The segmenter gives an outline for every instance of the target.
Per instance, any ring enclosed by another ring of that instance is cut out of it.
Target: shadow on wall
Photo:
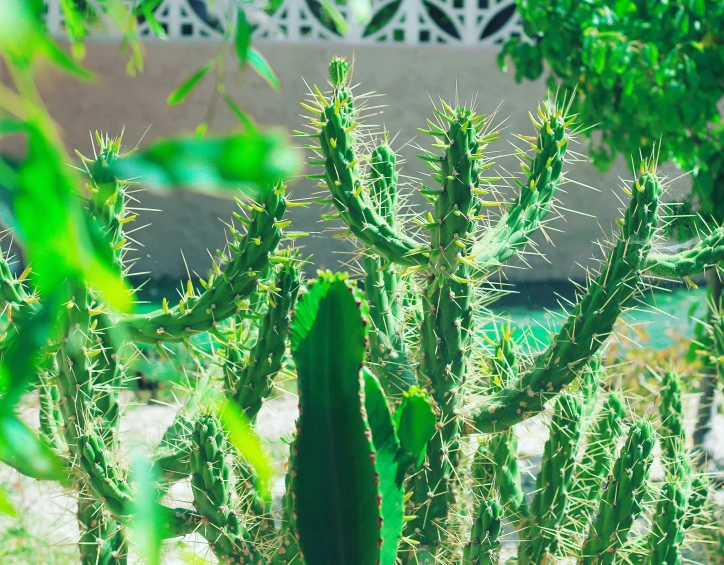
[[[474,99],[479,112],[492,113],[500,106],[494,121],[503,123],[502,139],[491,149],[504,176],[519,172],[511,143],[514,133],[530,133],[528,114],[547,95],[543,81],[516,85],[512,73],[502,74],[495,64],[496,51],[488,48],[441,48],[433,46],[401,46],[364,45],[354,48],[320,44],[261,43],[257,44],[282,81],[282,89],[275,93],[256,74],[248,73],[241,83],[230,65],[227,92],[262,125],[280,125],[289,131],[303,125],[299,103],[307,93],[307,84],[326,85],[327,62],[335,54],[354,59],[354,83],[360,83],[357,93],[375,91],[385,95],[372,101],[383,106],[368,120],[385,127],[395,139],[393,146],[400,153],[409,191],[415,192],[427,169],[415,156],[415,144],[427,144],[430,140],[417,137],[417,130],[433,112],[430,98],[467,103]],[[134,78],[127,77],[117,45],[98,43],[89,48],[85,61],[100,77],[96,84],[85,85],[55,74],[44,79],[40,87],[51,112],[62,127],[68,148],[89,151],[89,131],[100,130],[115,135],[125,126],[125,142],[135,144],[151,126],[142,143],[183,130],[190,132],[210,115],[210,131],[222,131],[235,127],[236,119],[223,104],[209,111],[213,85],[203,85],[182,104],[172,108],[166,106],[167,95],[194,70],[214,55],[216,46],[206,43],[147,43],[146,72]],[[598,247],[591,242],[612,233],[623,194],[619,189],[619,177],[630,177],[622,160],[603,176],[586,162],[570,164],[568,177],[575,180],[561,189],[563,219],[555,220],[535,238],[544,257],[528,255],[529,269],[521,261],[507,270],[506,276],[511,282],[584,279],[583,266],[595,265],[591,258],[601,256]],[[171,280],[186,277],[187,269],[204,277],[209,265],[209,255],[225,244],[224,223],[230,220],[233,202],[204,195],[181,192],[169,198],[147,193],[137,194],[143,224],[151,224],[134,235],[140,244],[136,271]],[[310,272],[318,268],[334,269],[354,259],[354,248],[349,242],[331,238],[332,222],[320,222],[321,205],[289,210],[294,229],[312,233],[300,242],[306,254],[313,254]],[[309,200],[320,191],[306,178],[290,180],[292,198]],[[0,151],[18,155],[22,149],[6,140],[0,143]],[[686,178],[676,182],[678,195],[688,190]],[[585,155],[585,145],[572,145],[573,150]],[[413,204],[422,202],[413,196]]]

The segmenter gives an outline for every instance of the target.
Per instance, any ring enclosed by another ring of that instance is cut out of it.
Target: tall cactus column
[[[455,499],[449,484],[457,463],[463,401],[460,389],[468,370],[467,361],[472,321],[473,288],[470,279],[473,268],[469,255],[472,248],[476,217],[480,210],[480,204],[474,193],[479,187],[480,144],[476,124],[485,118],[463,108],[454,111],[449,107],[441,114],[449,123],[444,157],[424,155],[425,160],[431,164],[441,185],[435,199],[430,248],[430,267],[427,290],[423,299],[423,321],[421,331],[421,356],[419,368],[419,382],[429,389],[440,410],[439,431],[428,445],[428,466],[415,480],[413,501],[418,507],[416,511],[421,544],[433,549],[443,541],[443,521]]]

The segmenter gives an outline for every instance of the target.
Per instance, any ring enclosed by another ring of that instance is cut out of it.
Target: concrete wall
[[[506,119],[503,139],[496,148],[504,154],[512,153],[512,133],[532,133],[527,114],[547,94],[543,82],[516,84],[511,73],[503,74],[495,64],[495,50],[414,46],[359,46],[355,49],[344,45],[258,44],[283,82],[281,92],[273,92],[256,74],[248,73],[242,82],[232,68],[227,81],[228,93],[261,124],[280,125],[290,130],[301,125],[299,101],[306,95],[307,84],[325,84],[327,63],[333,54],[355,57],[354,80],[362,84],[358,92],[374,90],[387,96],[377,99],[388,106],[375,118],[397,137],[396,143],[406,161],[403,173],[419,176],[428,169],[415,157],[414,143],[429,143],[419,135],[412,145],[407,142],[416,137],[416,130],[432,112],[429,96],[453,101],[457,93],[462,102],[476,98],[478,111],[491,112],[503,101],[497,117]],[[125,64],[116,44],[89,44],[86,64],[100,75],[96,84],[83,84],[56,74],[45,76],[40,86],[51,112],[62,127],[68,147],[91,152],[89,131],[97,129],[115,134],[125,126],[125,142],[133,145],[150,127],[143,144],[163,135],[192,130],[208,116],[213,85],[205,83],[182,105],[168,109],[166,99],[171,90],[216,53],[216,46],[206,43],[147,43],[146,71],[132,79],[125,74]],[[618,188],[618,176],[629,177],[622,161],[604,176],[585,162],[571,164],[569,177],[598,191],[571,183],[564,187],[563,207],[595,216],[595,218],[565,211],[565,220],[556,220],[537,239],[547,258],[530,256],[530,269],[509,269],[509,278],[531,280],[580,278],[592,255],[598,256],[593,240],[610,233],[624,194]],[[134,235],[142,245],[138,270],[152,272],[157,276],[183,277],[186,271],[181,249],[190,269],[203,274],[208,264],[207,248],[212,251],[225,243],[223,224],[230,216],[233,204],[229,201],[183,191],[169,198],[146,193],[138,194],[139,206],[164,212],[143,212],[142,221],[151,225]],[[316,232],[304,242],[307,252],[314,254],[314,267],[335,268],[351,249],[347,243],[330,237],[318,221],[320,207],[293,210],[295,229]],[[210,116],[211,131],[221,131],[235,126],[235,117],[220,103]],[[293,196],[308,197],[316,191],[309,180],[299,179],[291,182]],[[514,158],[504,155],[497,162],[512,173],[518,170]],[[686,181],[678,181],[676,193],[687,190]],[[572,145],[572,149],[586,154],[585,145]],[[2,149],[18,152],[20,148],[6,145]]]

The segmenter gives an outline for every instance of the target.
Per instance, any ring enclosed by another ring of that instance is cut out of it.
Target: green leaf
[[[362,304],[343,276],[320,273],[320,278],[311,284],[297,306],[290,333],[293,355],[298,374],[300,411],[298,422],[292,482],[298,537],[306,565],[376,565],[380,560],[381,511],[377,502],[380,492],[373,460],[375,456],[371,430],[366,419],[363,404],[363,380],[360,372],[364,358],[367,327],[362,318]]]
[[[17,517],[18,513],[8,498],[6,493],[4,489],[0,489],[0,514],[4,514],[13,517]]]
[[[169,106],[173,106],[183,102],[206,75],[214,66],[213,61],[207,63],[193,74],[174,91],[168,96],[167,103]]]
[[[329,19],[336,30],[340,35],[344,35],[348,29],[348,25],[345,19],[330,0],[321,0],[321,7],[323,12]]]
[[[357,23],[362,24],[368,23],[372,17],[372,9],[370,0],[349,0],[349,5]]]
[[[246,16],[243,8],[239,6],[237,13],[237,23],[234,40],[235,50],[240,63],[241,68],[244,68],[248,59],[249,50],[251,43],[251,36],[252,32],[251,27]]]
[[[287,138],[279,132],[245,131],[239,134],[226,137],[200,139],[196,137],[161,140],[144,150],[111,165],[120,178],[140,178],[147,188],[162,190],[183,187],[202,192],[235,191],[240,189],[247,194],[255,194],[258,189],[273,186],[278,180],[295,176],[301,170],[301,159],[297,150],[292,148]]]
[[[139,555],[147,565],[161,565],[161,548],[165,530],[164,525],[169,522],[168,510],[159,503],[161,492],[158,486],[159,478],[157,472],[146,457],[137,453],[133,458],[131,469],[131,480],[135,486],[136,494],[133,500],[131,511],[132,516],[133,540]]]
[[[24,475],[40,480],[54,480],[66,483],[68,476],[63,463],[39,437],[33,432],[6,406],[0,405],[0,457],[0,461],[16,469]]]
[[[38,284],[47,295],[54,294],[66,280],[71,279],[81,282],[87,281],[92,288],[100,293],[107,304],[116,311],[129,312],[132,302],[130,290],[121,279],[120,268],[112,261],[112,254],[108,252],[108,242],[102,234],[92,233],[87,213],[82,208],[75,191],[77,180],[73,171],[63,161],[60,153],[38,126],[27,122],[28,140],[28,150],[26,159],[18,171],[18,188],[13,195],[13,212],[19,227],[19,234]]]
[[[149,27],[156,37],[162,40],[167,40],[168,38],[166,31],[156,18],[149,3],[145,3],[140,6],[141,11],[149,26]],[[160,1],[156,0],[156,4],[160,3]]]
[[[258,481],[256,485],[259,493],[264,500],[271,502],[271,486],[273,478],[273,470],[268,458],[262,446],[261,440],[252,428],[249,421],[238,406],[232,402],[222,402],[217,409],[217,415],[227,433],[230,442],[247,462],[254,468]]]
[[[280,87],[280,83],[278,78],[264,57],[254,48],[249,48],[247,55],[247,60],[250,66],[263,78],[264,78],[271,87],[277,91]]]
[[[224,94],[223,97],[224,100],[243,126],[250,131],[257,131],[257,127],[252,118],[245,113],[228,95]]]
[[[375,466],[379,479],[379,487],[382,504],[381,508],[382,524],[380,536],[382,540],[380,551],[380,565],[393,565],[396,559],[399,540],[402,533],[404,512],[404,474],[407,466],[400,456],[400,445],[388,404],[379,381],[375,375],[365,367],[363,373],[364,377],[365,407],[376,453]]]
[[[395,413],[395,419],[398,435],[402,449],[409,453],[416,468],[420,467],[424,460],[427,444],[435,433],[437,422],[431,398],[425,391],[414,385],[405,394]]]

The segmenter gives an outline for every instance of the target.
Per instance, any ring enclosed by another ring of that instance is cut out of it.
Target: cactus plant
[[[518,137],[534,150],[530,156],[518,150],[524,179],[515,181],[520,192],[495,222],[482,213],[487,205],[499,203],[483,198],[495,189],[497,177],[487,176],[493,164],[486,150],[499,136],[486,117],[465,106],[454,107],[441,100],[434,117],[420,132],[433,138],[435,151],[424,150],[418,155],[430,169],[438,188],[422,185],[421,192],[433,206],[432,212],[414,217],[419,232],[429,232],[429,239],[423,239],[398,220],[403,215],[395,209],[398,190],[394,156],[384,134],[381,140],[360,125],[363,103],[354,99],[345,60],[335,58],[330,65],[331,94],[324,94],[315,86],[309,99],[301,105],[311,114],[308,132],[297,132],[313,142],[307,146],[317,153],[309,164],[321,166],[321,173],[312,175],[328,190],[335,213],[324,217],[342,221],[347,231],[363,248],[367,295],[378,335],[386,336],[387,349],[397,342],[399,349],[394,357],[409,365],[379,376],[392,391],[400,375],[416,374],[417,384],[430,390],[439,411],[439,430],[429,443],[426,467],[415,478],[409,512],[417,516],[412,537],[418,545],[409,560],[419,560],[421,554],[441,559],[442,546],[452,541],[450,515],[457,506],[456,493],[463,444],[471,433],[498,434],[541,412],[548,401],[576,380],[596,355],[644,282],[644,274],[659,274],[711,264],[718,246],[705,239],[684,257],[649,254],[657,233],[658,206],[663,189],[657,176],[655,158],[641,160],[640,175],[625,191],[630,198],[618,241],[611,249],[599,275],[592,279],[548,347],[502,383],[493,381],[469,406],[465,399],[482,388],[474,369],[481,354],[477,346],[478,324],[485,322],[475,315],[476,290],[510,259],[524,250],[529,240],[555,206],[575,118],[566,112],[571,99],[545,102],[531,118],[536,135]],[[404,284],[421,290],[421,322],[418,330],[399,318],[389,299]],[[508,476],[500,479],[499,488],[505,506],[522,506],[520,494],[502,484],[515,480],[515,468],[502,464]],[[493,439],[499,461],[515,449],[509,438]],[[600,467],[592,472],[596,476],[607,473],[607,456],[590,454]],[[594,395],[596,377],[588,375],[589,387]],[[380,357],[376,349],[371,355],[372,362]],[[392,327],[398,331],[398,337],[388,335]]]
[[[147,314],[117,315],[102,303],[98,293],[75,280],[66,283],[59,335],[38,357],[42,438],[68,468],[78,493],[82,563],[125,563],[139,490],[118,458],[119,390],[126,382],[128,352],[140,344],[166,355],[165,344],[178,343],[203,362],[209,390],[195,396],[168,429],[152,459],[162,491],[174,482],[189,481],[194,495],[192,508],[170,508],[162,499],[145,501],[160,517],[159,536],[169,538],[199,532],[221,563],[377,564],[451,562],[498,563],[505,528],[512,527],[520,538],[517,560],[522,565],[571,556],[585,563],[610,563],[614,552],[645,548],[652,559],[675,557],[705,498],[705,483],[694,475],[681,441],[679,390],[671,380],[662,413],[673,455],[665,461],[671,479],[659,489],[648,477],[655,432],[648,420],[626,421],[619,393],[606,388],[600,352],[620,316],[641,287],[645,272],[658,273],[690,258],[650,255],[662,189],[653,158],[642,159],[640,177],[624,190],[630,198],[619,236],[604,264],[544,350],[529,358],[520,354],[507,326],[490,348],[480,336],[487,311],[476,307],[481,286],[525,246],[555,206],[575,118],[566,114],[566,103],[547,102],[538,109],[535,137],[520,137],[534,148],[532,159],[521,153],[525,178],[515,199],[496,222],[482,214],[497,180],[485,150],[498,136],[485,116],[443,103],[426,130],[442,153],[422,152],[440,188],[422,188],[434,211],[416,221],[421,231],[430,231],[429,241],[408,233],[401,217],[396,156],[385,140],[368,154],[360,149],[365,140],[345,61],[336,57],[329,66],[333,92],[327,96],[317,89],[306,108],[315,114],[311,123],[324,182],[336,215],[363,245],[364,290],[345,276],[324,272],[305,286],[300,283],[301,257],[278,247],[287,227],[285,186],[280,183],[262,192],[255,203],[239,201],[245,234],[231,226],[231,241],[199,292],[189,280],[178,303]],[[298,383],[300,413],[290,451],[279,525],[257,464],[233,449],[225,414],[231,405],[253,424],[285,362],[288,335]],[[127,185],[115,176],[114,162],[124,159],[119,140],[100,138],[97,158],[85,160],[89,180],[88,213],[108,242],[115,263],[127,267],[126,223],[135,217],[126,206]],[[554,409],[534,494],[524,492],[518,458],[518,426],[536,415],[545,418],[547,405]],[[44,296],[26,288],[26,273],[14,278],[4,255],[0,261],[0,298],[12,313],[12,331],[22,333],[42,309]],[[651,515],[651,492],[682,515],[672,528],[654,521],[646,535],[630,531],[636,518]],[[197,347],[197,337],[207,333],[214,346],[212,356]],[[628,439],[619,454],[615,444],[623,434]],[[710,255],[719,253],[705,241],[700,246]]]

